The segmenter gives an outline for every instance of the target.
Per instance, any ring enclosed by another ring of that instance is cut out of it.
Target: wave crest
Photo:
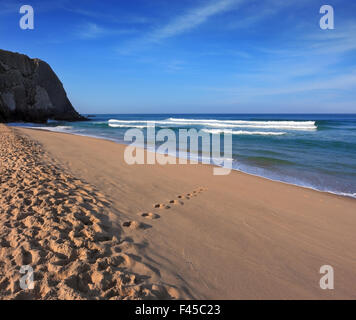
[[[288,134],[285,132],[275,132],[257,131],[245,131],[241,130],[235,131],[230,131],[218,129],[202,129],[202,131],[213,134],[228,133],[230,133],[234,135],[271,135],[278,136]]]
[[[173,118],[169,118],[164,120],[151,121],[139,120],[128,120],[110,119],[108,122],[109,126],[117,127],[126,125],[127,127],[132,126],[132,127],[145,126],[145,124],[151,124],[152,126],[155,124],[160,125],[191,126],[201,126],[217,128],[241,128],[274,129],[285,130],[296,131],[294,130],[303,131],[312,131],[317,130],[316,121],[258,121],[236,120],[226,120],[204,119],[189,119]]]

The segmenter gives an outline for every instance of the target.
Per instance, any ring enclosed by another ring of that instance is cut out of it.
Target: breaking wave
[[[213,134],[228,133],[230,133],[234,135],[272,135],[277,136],[284,135],[287,133],[285,132],[274,132],[256,131],[244,131],[240,130],[236,131],[230,131],[218,129],[202,129],[202,131]]]
[[[164,120],[151,121],[139,120],[124,120],[110,119],[108,122],[109,126],[114,127],[144,127],[147,125],[151,125],[158,124],[156,125],[185,126],[200,126],[220,128],[246,128],[269,129],[290,130],[309,131],[318,130],[315,121],[257,121],[235,120],[225,120],[203,119],[191,119],[169,118]]]

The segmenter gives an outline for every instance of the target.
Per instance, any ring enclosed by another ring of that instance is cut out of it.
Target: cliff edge
[[[85,118],[78,114],[67,97],[66,93],[61,82],[48,64],[40,59],[32,59],[25,55],[0,49],[0,122],[10,122],[15,121],[32,122],[36,122],[40,123],[45,122],[49,119],[69,121],[76,121],[85,120]]]

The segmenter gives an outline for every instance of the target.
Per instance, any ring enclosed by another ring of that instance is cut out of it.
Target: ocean
[[[30,124],[11,124],[16,126],[33,127],[55,131],[95,137],[114,141],[120,143],[129,143],[124,141],[124,135],[127,129],[134,128],[144,129],[148,122],[155,121],[157,131],[161,128],[170,128],[176,131],[181,128],[188,129],[195,128],[213,134],[218,134],[227,129],[232,130],[233,169],[273,180],[346,196],[356,197],[356,114],[131,114],[96,114],[90,116],[90,121],[80,122],[63,122],[49,121],[46,125]]]

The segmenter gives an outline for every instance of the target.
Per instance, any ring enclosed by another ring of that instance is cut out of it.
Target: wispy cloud
[[[162,39],[169,38],[189,31],[197,27],[207,21],[211,17],[226,11],[232,8],[239,3],[243,2],[243,0],[222,0],[218,1],[214,1],[204,6],[192,9],[187,12],[181,16],[175,18],[167,24],[159,28],[148,35],[148,39],[152,41],[158,41]]]
[[[237,101],[252,101],[266,99],[272,101],[279,101],[291,96],[299,98],[308,97],[310,101],[319,104],[326,101],[327,96],[332,95],[338,99],[352,93],[356,88],[356,64],[353,60],[349,61],[350,53],[356,52],[356,44],[354,40],[356,35],[356,29],[352,23],[346,21],[336,29],[326,31],[317,29],[312,32],[301,32],[295,37],[282,43],[279,48],[263,47],[254,47],[250,53],[253,57],[263,57],[263,63],[257,63],[236,74],[231,80],[235,85],[218,86],[205,88],[210,92],[214,91],[223,93],[225,97],[229,97]]]
[[[348,90],[356,88],[356,72],[351,74],[344,74],[339,76],[326,79],[322,80],[316,80],[304,82],[300,84],[296,84],[287,86],[282,86],[278,88],[241,88],[236,90],[235,93],[246,95],[272,96],[279,95],[286,95],[304,93],[318,91]]]
[[[306,41],[308,41],[311,45],[311,49],[316,53],[324,54],[327,53],[328,55],[333,54],[340,54],[355,50],[356,50],[356,27],[354,22],[345,23],[334,30],[330,30],[327,32],[320,30],[316,33],[310,35],[306,37]]]
[[[94,23],[85,23],[84,25],[80,26],[78,33],[78,35],[80,38],[89,39],[97,38],[107,33],[107,30]]]
[[[249,7],[245,8],[243,15],[233,21],[230,21],[224,26],[228,29],[245,29],[250,28],[260,23],[264,20],[275,16],[282,11],[287,9],[289,10],[291,6],[295,9],[297,7],[302,6],[306,3],[310,2],[310,0],[300,0],[296,1],[292,0],[267,0],[263,1],[257,0],[248,0]]]
[[[151,43],[156,43],[168,38],[171,38],[190,31],[207,22],[210,18],[214,16],[235,8],[246,0],[216,0],[214,1],[210,1],[209,3],[199,7],[194,7],[187,10],[184,14],[174,17],[167,23],[145,34],[144,36],[134,40],[123,47],[118,48],[117,52],[121,54],[128,54],[132,51],[140,48]]]
[[[92,22],[86,22],[78,27],[75,35],[82,39],[94,39],[101,38],[106,36],[124,34],[128,34],[133,33],[136,31],[133,29],[120,29],[106,28],[102,26]]]

